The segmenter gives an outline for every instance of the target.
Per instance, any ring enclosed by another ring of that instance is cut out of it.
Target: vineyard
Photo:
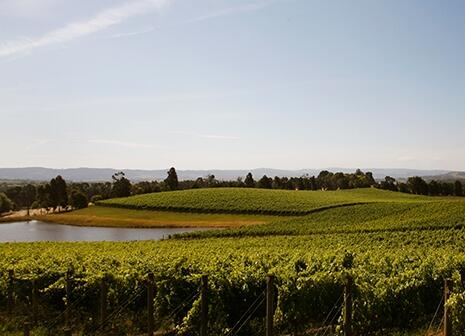
[[[263,211],[291,211],[309,212],[296,218],[276,217],[272,223],[240,228],[181,235],[164,241],[113,243],[15,243],[0,244],[0,333],[11,334],[21,329],[24,321],[38,320],[33,335],[56,334],[72,324],[74,335],[93,335],[103,334],[140,335],[147,333],[147,276],[152,272],[154,288],[153,307],[154,328],[161,335],[199,335],[202,307],[200,289],[202,275],[208,275],[208,335],[265,335],[265,310],[264,296],[267,275],[274,275],[274,308],[272,316],[275,335],[327,335],[340,334],[343,326],[342,293],[348,278],[353,280],[353,304],[352,327],[356,335],[427,335],[432,335],[442,327],[444,279],[451,279],[451,295],[445,305],[450,311],[454,335],[464,335],[465,328],[465,201],[454,198],[428,198],[374,190],[358,190],[331,192],[276,191],[288,197],[281,201],[274,191],[265,191],[260,201],[261,190],[244,190],[246,202],[236,197],[240,191],[211,190],[193,191],[188,198],[185,191],[113,200],[108,203],[137,205],[144,208],[166,204],[166,198],[175,198],[173,208],[194,209],[196,196],[200,210],[250,209],[253,203]],[[105,301],[106,317],[102,324],[102,292],[106,292]],[[310,210],[323,207],[327,210],[315,212]]]
[[[174,211],[218,213],[242,213],[284,215],[303,215],[328,208],[376,202],[430,202],[430,198],[373,189],[364,189],[329,191],[295,191],[237,188],[214,188],[212,189],[197,189],[180,191],[157,193],[114,199],[98,202],[98,205],[134,209],[141,209]]]
[[[182,236],[191,238],[198,237],[232,237],[255,236],[284,235],[305,235],[323,233],[386,232],[391,231],[434,230],[452,228],[465,228],[465,201],[459,200],[439,201],[430,202],[383,202],[332,208],[325,211],[313,213],[306,216],[276,220],[268,224],[232,229],[216,231],[193,232]]]

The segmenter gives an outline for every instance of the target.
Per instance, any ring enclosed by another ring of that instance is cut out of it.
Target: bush
[[[71,195],[71,206],[76,209],[82,209],[87,207],[88,206],[88,202],[87,198],[82,192],[74,190]]]
[[[12,210],[13,206],[13,204],[9,198],[3,193],[0,193],[0,214]]]

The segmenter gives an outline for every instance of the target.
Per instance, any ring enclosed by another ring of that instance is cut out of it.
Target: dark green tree
[[[365,174],[365,178],[367,185],[368,186],[372,186],[376,185],[376,182],[372,172],[366,172]]]
[[[21,209],[22,205],[21,193],[22,189],[19,185],[14,187],[9,188],[4,192],[7,197],[12,203],[12,209],[16,209],[17,210]]]
[[[125,177],[125,173],[123,172],[119,172],[112,175],[113,185],[112,183],[111,196],[114,197],[127,197],[131,195],[131,192],[132,186],[129,180]]]
[[[71,206],[76,209],[82,209],[87,207],[88,205],[88,200],[85,194],[80,191],[76,190],[73,190],[71,194],[70,201]]]
[[[245,187],[250,188],[256,187],[255,186],[255,182],[253,178],[253,176],[251,172],[249,172],[246,176],[246,177],[244,181]]]
[[[386,176],[384,181],[380,182],[380,188],[385,190],[396,191],[398,190],[396,179],[389,176]]]
[[[270,177],[268,177],[265,175],[258,181],[257,186],[258,188],[269,189],[273,188],[272,187],[273,179]]]
[[[463,196],[463,185],[458,179],[455,183],[454,188],[455,189],[454,192],[455,196],[459,196],[459,197]]]
[[[65,180],[59,175],[58,176],[50,181],[50,194],[51,206],[55,208],[59,206],[64,207],[68,205],[68,200],[67,185]]]
[[[42,185],[38,186],[37,191],[37,206],[40,208],[48,208],[52,206],[51,203],[50,196],[51,198],[51,191],[50,184],[44,184],[46,185]]]
[[[168,176],[167,177],[164,181],[167,186],[169,189],[170,190],[177,190],[178,188],[179,183],[177,173],[174,167],[171,167],[167,173]]]
[[[406,183],[402,183],[402,182],[398,184],[398,188],[399,192],[406,193],[410,193],[409,187]]]
[[[12,210],[13,206],[12,202],[4,193],[0,193],[0,214],[3,213],[7,212],[11,210]]]
[[[433,180],[431,181],[430,182],[428,186],[429,192],[429,194],[432,196],[437,196],[441,194],[441,186],[437,181]]]
[[[348,189],[349,187],[349,180],[345,173],[339,172],[335,174],[333,178],[334,178],[335,182],[336,188],[341,189]]]
[[[21,197],[22,205],[27,208],[27,216],[29,216],[29,212],[32,205],[36,200],[37,196],[37,189],[34,185],[30,184],[28,184],[22,188],[20,196]]]
[[[445,196],[449,196],[454,195],[454,184],[445,182],[441,183],[441,195]]]
[[[428,185],[421,177],[417,176],[413,177],[410,177],[407,182],[407,184],[409,188],[411,193],[419,195],[428,195]]]

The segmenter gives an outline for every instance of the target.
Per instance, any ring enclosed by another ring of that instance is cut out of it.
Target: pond
[[[160,240],[174,234],[195,231],[208,230],[208,228],[123,228],[101,227],[84,227],[58,224],[54,224],[33,220],[35,221],[24,221],[8,223],[0,223],[0,242],[27,242],[50,241],[124,241],[147,240]]]

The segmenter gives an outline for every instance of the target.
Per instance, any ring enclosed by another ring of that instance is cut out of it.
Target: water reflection
[[[120,228],[98,227],[83,227],[66,225],[54,224],[37,221],[32,221],[26,222],[17,222],[0,224],[0,242],[24,242],[47,241],[122,241],[145,240],[159,240],[170,235],[178,233],[206,230],[206,228],[153,228],[149,229],[135,228]]]

